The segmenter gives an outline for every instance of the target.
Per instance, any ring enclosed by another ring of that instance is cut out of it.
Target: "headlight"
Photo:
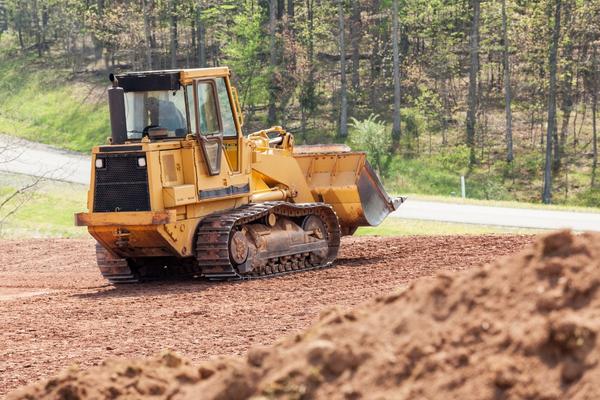
[[[100,169],[104,167],[104,160],[101,158],[96,158],[95,163],[95,167],[99,169]]]
[[[146,165],[146,158],[144,157],[139,157],[137,160],[138,166],[141,167],[145,167]]]

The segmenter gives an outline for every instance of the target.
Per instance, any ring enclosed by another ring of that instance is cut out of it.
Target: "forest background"
[[[107,72],[229,65],[232,70],[246,117],[246,133],[272,125],[282,125],[302,143],[344,142],[365,151],[391,191],[449,196],[460,193],[460,176],[466,176],[468,198],[571,204],[597,207],[600,203],[600,186],[597,175],[597,106],[600,87],[600,0],[341,0],[243,0],[0,0],[0,132],[85,152],[94,145],[104,143],[109,131],[105,94]]]

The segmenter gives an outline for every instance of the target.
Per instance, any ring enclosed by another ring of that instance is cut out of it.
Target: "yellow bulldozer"
[[[403,198],[390,198],[368,163],[364,152],[354,152],[344,145],[294,146],[294,136],[278,126],[244,136],[242,129],[244,123],[237,93],[230,80],[230,71],[227,67],[129,73],[110,77],[113,86],[108,90],[111,131],[110,144],[93,147],[91,182],[87,202],[88,212],[75,214],[76,225],[87,227],[96,242],[97,262],[102,275],[114,284],[127,283],[170,277],[196,276],[214,280],[258,278],[329,266],[337,256],[341,236],[353,234],[358,227],[377,225],[403,202]]]

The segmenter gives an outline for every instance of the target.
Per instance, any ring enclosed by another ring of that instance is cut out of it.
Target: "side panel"
[[[253,173],[257,179],[261,180],[270,187],[274,187],[278,185],[282,185],[288,188],[293,195],[294,201],[299,203],[310,202],[314,202],[315,198],[306,181],[305,176],[299,164],[296,160],[288,151],[275,149],[271,149],[267,151],[256,151],[252,153],[252,165]]]
[[[194,239],[197,225],[205,215],[225,209],[238,207],[248,202],[251,191],[249,176],[245,174],[233,172],[226,161],[221,164],[220,174],[212,176],[208,173],[203,157],[203,153],[195,141],[189,141],[177,152],[175,164],[181,163],[180,169],[177,173],[177,180],[171,180],[176,176],[171,171],[171,179],[167,176],[169,172],[164,161],[170,154],[161,151],[161,157],[163,172],[161,178],[163,189],[163,206],[168,210],[169,202],[164,199],[164,187],[170,186],[170,191],[178,190],[189,197],[193,195],[189,191],[192,186],[194,199],[174,207],[177,211],[177,222],[159,227],[158,231],[162,237],[179,256],[184,257],[193,255],[195,246]]]
[[[238,207],[247,203],[252,191],[253,184],[247,171],[247,163],[242,163],[240,172],[232,171],[227,163],[222,164],[220,174],[211,177],[206,170],[202,153],[196,140],[185,140],[178,143],[169,145],[154,143],[145,144],[142,154],[146,159],[148,184],[151,212],[174,212],[174,221],[166,224],[136,225],[142,221],[147,221],[135,213],[108,212],[102,213],[106,220],[119,220],[119,225],[95,224],[98,218],[88,218],[92,226],[88,227],[90,234],[112,253],[123,257],[144,257],[167,256],[189,257],[193,255],[195,245],[194,238],[197,225],[204,215],[225,209]],[[93,178],[88,203],[92,212],[95,183]],[[249,157],[248,146],[244,143],[243,151],[245,157]],[[127,185],[122,185],[122,190],[128,190]],[[96,148],[93,156],[97,155]]]

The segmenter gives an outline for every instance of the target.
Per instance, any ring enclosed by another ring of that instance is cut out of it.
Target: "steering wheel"
[[[148,132],[150,129],[159,127],[159,125],[149,125],[145,127],[142,132],[142,137],[144,137],[149,136],[149,132]]]

